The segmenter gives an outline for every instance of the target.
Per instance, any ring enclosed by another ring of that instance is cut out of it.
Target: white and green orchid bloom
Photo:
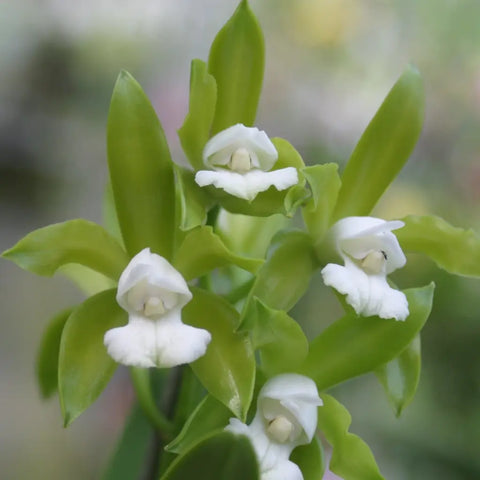
[[[181,310],[191,300],[192,295],[183,277],[167,260],[146,248],[132,258],[120,277],[117,292],[117,302],[129,315],[128,325],[107,331],[104,337],[104,342],[111,357],[118,362],[127,365],[141,367],[169,367],[192,362],[205,354],[212,335],[207,331],[186,325],[181,321]]]
[[[402,221],[387,221],[372,217],[347,217],[334,224],[330,233],[337,251],[344,261],[344,266],[333,264],[327,264],[321,271],[325,285],[332,287],[342,294],[346,295],[346,300],[353,308],[358,315],[369,316],[378,316],[386,319],[405,320],[409,314],[408,302],[403,292],[391,288],[386,277],[395,270],[404,266],[407,261],[395,235],[391,231],[405,226]]]
[[[196,172],[195,182],[201,187],[211,185],[221,189],[234,196],[251,201],[260,193],[273,186],[279,191],[284,190],[298,183],[298,174],[296,169],[291,167],[270,171],[278,159],[278,152],[264,131],[260,131],[255,127],[247,127],[242,124],[237,124],[220,132],[208,141],[203,152],[203,161],[209,169]]]
[[[236,434],[247,436],[251,441],[257,456],[262,480],[303,480],[303,476],[299,467],[289,460],[292,450],[299,445],[311,443],[317,427],[317,407],[323,404],[318,394],[317,388],[313,380],[305,376],[296,374],[282,374],[272,378],[264,385],[259,394],[257,402],[257,412],[251,424],[247,425],[235,418],[231,418],[226,430]]]

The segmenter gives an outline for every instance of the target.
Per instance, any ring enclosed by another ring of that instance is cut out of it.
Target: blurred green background
[[[257,122],[269,135],[285,137],[298,148],[307,163],[335,161],[344,164],[364,128],[407,63],[413,62],[424,75],[427,101],[425,127],[419,143],[408,164],[376,209],[376,215],[391,219],[409,213],[440,215],[455,225],[480,229],[480,27],[480,2],[474,0],[250,0],[265,33],[267,61],[264,87]],[[184,119],[188,102],[189,66],[191,58],[207,58],[209,45],[238,2],[234,0],[86,0],[79,2],[8,0],[0,3],[0,250],[4,250],[32,229],[80,216],[100,223],[103,188],[106,180],[105,127],[111,91],[120,68],[128,69],[143,86],[160,116],[176,162],[185,162],[175,133]],[[370,443],[386,479],[479,479],[480,469],[480,281],[448,277],[423,258],[413,256],[395,278],[403,288],[427,284],[433,276],[437,284],[434,310],[422,336],[424,363],[418,395],[399,420],[395,418],[374,376],[368,376],[353,380],[334,391],[353,413],[352,429]],[[120,371],[97,403],[68,429],[64,431],[57,399],[42,402],[35,382],[34,365],[39,339],[46,322],[57,311],[82,300],[82,296],[62,277],[42,280],[1,259],[0,287],[1,323],[0,348],[0,462],[2,479],[98,479],[120,430],[132,397],[125,372]],[[332,294],[323,288],[318,274],[304,300],[293,312],[312,335],[338,314],[338,306]]]

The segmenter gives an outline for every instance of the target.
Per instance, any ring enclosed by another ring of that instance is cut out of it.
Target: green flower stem
[[[161,435],[164,441],[168,440],[174,432],[174,426],[172,422],[168,420],[158,408],[155,402],[148,369],[144,369],[132,367],[130,370],[132,381],[139,403],[145,414]]]

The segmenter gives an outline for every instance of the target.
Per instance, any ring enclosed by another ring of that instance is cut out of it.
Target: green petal
[[[402,219],[405,223],[404,227],[395,231],[402,248],[406,252],[422,253],[430,257],[440,267],[453,274],[475,277],[480,277],[480,236],[472,230],[466,230],[454,227],[441,218],[433,216],[416,216],[412,215]]]
[[[52,225],[33,231],[22,239],[13,247],[1,255],[11,260],[24,269],[42,276],[52,276],[60,266],[72,263],[77,263],[90,268],[116,281],[129,261],[127,254],[115,239],[100,226],[94,223],[82,219],[78,219]]]
[[[370,448],[360,437],[348,432],[351,421],[351,417],[347,409],[332,397],[326,394],[321,395],[324,405],[318,408],[318,427],[322,432],[326,439],[333,449],[329,466],[330,470],[345,480],[383,480]]]
[[[242,0],[233,15],[217,35],[211,47],[208,63],[208,70],[215,78],[217,85],[217,100],[214,120],[212,128],[212,135],[233,125],[239,123],[249,126],[254,124],[263,79],[264,67],[264,44],[263,35],[257,20],[250,9],[247,0]]]
[[[184,480],[188,479],[203,480],[259,480],[258,466],[255,453],[249,439],[244,436],[237,436],[227,432],[221,432],[204,439],[185,454],[177,458],[160,480]]]
[[[191,364],[193,370],[201,382],[208,391],[225,405],[238,417],[244,420],[252,398],[255,378],[255,360],[251,342],[245,334],[233,332],[238,323],[238,313],[230,304],[221,298],[209,292],[196,288],[192,288],[193,298],[184,308],[182,312],[182,318],[187,324],[208,330],[213,336],[205,355]]]
[[[117,365],[108,354],[103,342],[104,335],[108,330],[125,325],[127,321],[127,314],[118,305],[115,298],[116,290],[112,289],[98,294],[88,299],[72,312],[65,325],[61,340],[59,358],[59,393],[65,426],[67,426],[94,402],[103,390],[111,377]]]
[[[179,129],[178,133],[182,147],[190,162],[195,170],[200,170],[204,168],[203,157],[202,159],[203,150],[210,136],[210,131],[215,112],[216,98],[216,85],[215,78],[207,72],[207,68],[206,63],[198,59],[194,59],[191,64],[190,81],[190,88],[189,111],[182,127]]]
[[[397,418],[401,414],[403,410],[412,400],[416,392],[420,376],[421,362],[421,348],[420,335],[418,334],[410,344],[395,358],[386,364],[379,367],[375,372],[386,393],[389,400],[393,407]]]
[[[115,85],[111,101],[107,130],[108,161],[117,214],[125,245],[129,254],[133,256],[146,247],[170,260],[172,256],[175,222],[175,201],[173,168],[166,140],[160,123],[151,104],[140,86],[128,72],[122,71],[119,76]]]
[[[406,162],[414,147],[420,134],[423,122],[424,112],[424,92],[422,79],[418,71],[414,67],[409,66],[393,87],[363,134],[350,158],[342,176],[342,184],[334,214],[334,220],[349,216],[361,215],[368,215],[385,190],[398,174]]]
[[[422,288],[410,289],[405,291],[409,306],[410,314],[404,322],[391,319],[382,319],[378,317],[360,317],[352,313],[335,322],[324,330],[317,338],[312,341],[308,355],[304,365],[301,369],[302,373],[314,379],[319,390],[324,390],[347,379],[372,371],[391,360],[401,353],[415,337],[424,325],[430,313],[433,297],[434,286],[431,284]]]

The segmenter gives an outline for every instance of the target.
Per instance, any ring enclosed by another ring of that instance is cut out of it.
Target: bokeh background
[[[405,169],[375,210],[377,215],[392,219],[409,213],[441,215],[455,225],[480,230],[480,12],[480,1],[470,0],[250,0],[265,33],[267,64],[257,124],[272,136],[283,136],[296,146],[308,163],[336,161],[344,165],[364,128],[407,63],[413,62],[424,75],[427,101],[424,134]],[[128,69],[145,88],[163,124],[175,161],[185,161],[175,134],[187,111],[190,59],[205,58],[215,34],[235,9],[237,0],[84,0],[80,3],[57,0],[4,0],[0,7],[0,251],[7,248],[31,230],[55,222],[81,217],[100,222],[103,191],[106,179],[105,127],[111,91],[120,68]],[[402,287],[420,286],[434,278],[437,284],[434,310],[422,336],[424,364],[417,398],[397,420],[373,375],[350,381],[335,392],[353,414],[352,430],[368,441],[387,480],[415,479],[466,480],[480,477],[480,281],[448,277],[423,258],[412,257],[396,279]],[[114,445],[132,396],[121,370],[96,404],[68,429],[63,429],[57,398],[42,402],[35,380],[34,364],[41,333],[49,318],[60,309],[81,301],[83,296],[63,278],[39,279],[0,259],[0,470],[2,479],[98,479]],[[339,311],[336,303],[315,277],[309,294],[294,312],[312,334]]]

